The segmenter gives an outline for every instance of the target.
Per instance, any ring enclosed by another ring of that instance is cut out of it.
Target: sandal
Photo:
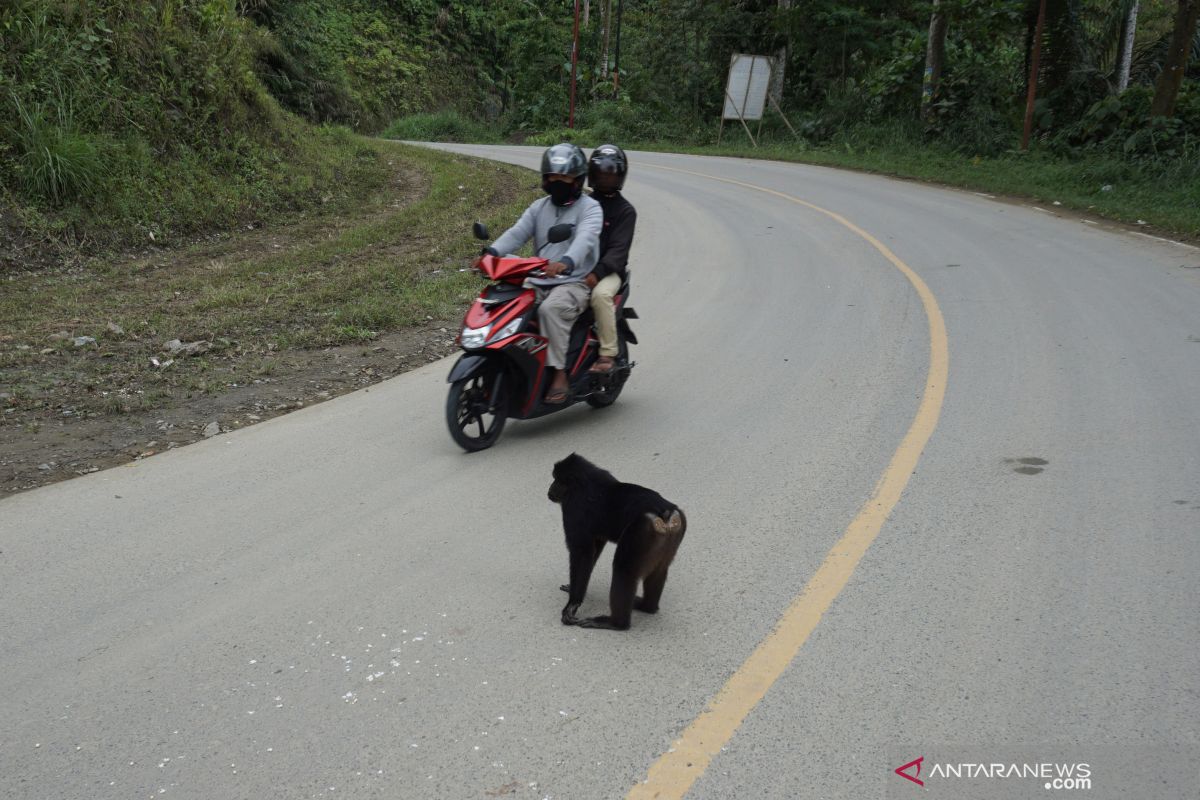
[[[560,389],[552,389],[545,395],[543,403],[556,405],[564,403],[568,396],[568,388],[562,388]]]
[[[608,374],[612,372],[615,367],[615,360],[609,356],[599,356],[590,368],[588,373],[597,374]]]

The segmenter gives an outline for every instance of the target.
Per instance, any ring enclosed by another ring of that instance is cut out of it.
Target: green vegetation
[[[387,138],[409,141],[436,142],[458,142],[491,143],[502,141],[502,137],[494,130],[456,111],[442,111],[435,113],[408,115],[392,123],[381,135]]]
[[[87,271],[22,272],[9,277],[0,296],[0,319],[6,320],[0,342],[0,380],[15,408],[40,407],[51,396],[70,395],[75,413],[109,414],[151,409],[272,374],[280,367],[273,354],[296,348],[313,348],[373,340],[382,333],[438,319],[443,324],[456,319],[479,286],[479,277],[462,269],[477,248],[466,233],[475,218],[496,222],[514,218],[537,190],[519,169],[382,143],[371,159],[376,171],[391,178],[374,192],[356,196],[354,209],[192,246],[171,254],[93,263]],[[170,352],[167,341],[202,342],[199,355],[183,356]],[[96,343],[76,346],[75,337],[91,336]],[[515,197],[511,187],[521,182],[527,187]]]
[[[156,2],[131,4],[112,0],[78,3],[18,0],[0,11],[0,187],[0,213],[13,218],[0,228],[13,235],[119,245],[179,241],[184,235],[320,206],[329,186],[350,184],[372,189],[383,179],[374,162],[374,155],[344,129],[310,126],[282,112],[255,76],[253,46],[260,34],[227,3]]]
[[[1067,158],[1044,146],[1025,153],[1015,150],[989,155],[972,154],[940,142],[927,142],[918,124],[896,124],[852,127],[818,145],[796,140],[786,131],[772,131],[754,148],[741,131],[728,132],[723,143],[681,148],[660,143],[645,143],[644,149],[779,160],[853,169],[1015,197],[1023,197],[1133,224],[1147,223],[1163,230],[1200,238],[1200,160],[1183,158],[1129,159],[1102,149],[1084,148]]]
[[[730,54],[757,53],[779,57],[779,105],[792,128],[768,111],[762,148],[755,150],[736,122],[726,122],[721,148],[864,168],[1019,194],[1061,195],[1060,202],[1195,234],[1197,165],[1200,161],[1200,75],[1197,0],[1047,0],[1029,152],[1019,148],[1039,0],[592,0],[580,21],[576,65],[572,67],[573,0],[69,0],[8,0],[0,15],[0,264],[29,263],[28,245],[144,246],[177,243],[204,232],[342,210],[384,185],[374,146],[354,135],[487,142],[510,140],[544,144],[563,139],[679,149],[715,147]],[[574,128],[566,128],[574,72]]]

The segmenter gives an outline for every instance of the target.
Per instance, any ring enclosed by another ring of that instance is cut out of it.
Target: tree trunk
[[[790,32],[788,37],[780,48],[776,51],[775,66],[771,78],[769,91],[777,106],[782,107],[785,70],[790,54]],[[792,6],[792,0],[778,0],[778,9],[781,14],[788,12]]]
[[[1166,60],[1156,85],[1150,112],[1151,116],[1173,117],[1178,92],[1185,74],[1188,59],[1200,16],[1200,0],[1179,0],[1178,9],[1175,16],[1174,29]]]
[[[616,99],[619,95],[620,73],[620,55],[621,29],[623,5],[623,0],[617,0],[617,15],[616,24],[615,47],[613,69],[613,98]]]
[[[601,78],[607,80],[609,72],[609,38],[611,26],[611,0],[604,0],[601,6],[602,26],[603,32],[602,43],[601,66]]]
[[[1135,0],[1131,5],[1122,27],[1121,38],[1119,43],[1117,85],[1118,94],[1127,88],[1129,82],[1133,47],[1135,39],[1139,2]]]
[[[1079,38],[1081,34],[1079,18],[1074,14],[1072,0],[1047,0],[1045,12],[1041,78],[1046,95],[1067,87],[1079,59]]]
[[[931,121],[933,114],[933,104],[937,97],[945,55],[945,40],[947,29],[947,20],[940,7],[940,0],[934,0],[930,24],[921,103],[921,117],[927,122]]]
[[[1031,37],[1031,42],[1029,58],[1029,77],[1023,131],[1021,143],[1021,150],[1027,150],[1032,128],[1033,117],[1040,67],[1041,52],[1047,6],[1047,0],[1039,0],[1035,27]]]

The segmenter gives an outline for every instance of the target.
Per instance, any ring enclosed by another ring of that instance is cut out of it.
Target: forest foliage
[[[715,141],[731,53],[779,55],[783,76],[779,101],[790,125],[769,113],[762,132],[768,143],[813,147],[885,134],[914,148],[937,147],[975,158],[1014,154],[1019,143],[1039,0],[557,0],[7,0],[0,8],[0,208],[18,209],[25,224],[48,220],[67,229],[83,219],[103,217],[123,227],[182,230],[310,203],[330,181],[369,180],[371,156],[345,130],[410,138],[614,141],[702,146]],[[1171,70],[1173,37],[1200,0],[1047,0],[1033,123],[1034,148],[1054,159],[1103,158],[1175,180],[1200,180],[1200,44],[1192,12],[1184,77],[1168,114],[1150,112],[1163,72]],[[934,13],[944,18],[942,64],[936,89],[921,101]],[[574,73],[575,129],[566,130]],[[581,11],[574,69],[572,51],[576,7]],[[1132,50],[1123,45],[1133,20]]]

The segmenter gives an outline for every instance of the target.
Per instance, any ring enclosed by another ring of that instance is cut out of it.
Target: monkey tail
[[[679,510],[675,509],[665,518],[652,513],[647,512],[647,516],[656,532],[663,535],[676,535],[682,532],[684,524],[683,516]]]

